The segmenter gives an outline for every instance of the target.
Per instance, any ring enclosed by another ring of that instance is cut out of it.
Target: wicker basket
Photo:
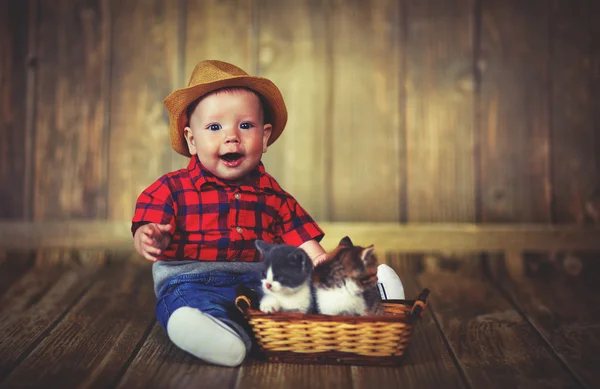
[[[267,314],[255,309],[257,303],[246,295],[239,295],[236,300],[236,305],[244,315],[251,326],[262,353],[270,362],[375,365],[398,365],[409,343],[414,326],[426,307],[429,290],[425,288],[415,300],[386,300],[383,304],[385,315],[377,316],[336,316],[316,314],[274,313]]]

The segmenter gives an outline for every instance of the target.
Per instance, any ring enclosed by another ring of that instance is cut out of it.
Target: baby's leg
[[[252,346],[252,339],[243,326],[244,322],[240,313],[234,305],[235,295],[235,283],[232,287],[230,283],[236,280],[235,276],[214,272],[207,274],[181,276],[173,280],[159,295],[156,309],[157,319],[166,330],[169,337],[174,344],[185,351],[207,362],[225,366],[236,366],[242,363]]]
[[[401,281],[399,277],[396,273],[391,267],[386,264],[382,264],[378,266],[377,272],[378,282],[378,287],[382,300],[399,299],[405,299],[404,289]]]
[[[167,328],[168,335],[172,342],[180,348],[209,363],[232,367],[241,364],[247,354],[247,347],[241,336],[231,327],[224,322],[195,308],[184,306],[175,310],[168,319]]]

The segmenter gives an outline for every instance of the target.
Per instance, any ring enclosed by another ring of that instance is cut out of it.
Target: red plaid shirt
[[[158,259],[165,260],[240,261],[248,262],[260,260],[260,256],[254,245],[256,238],[270,242],[281,242],[296,246],[312,239],[321,240],[324,234],[315,222],[293,197],[284,191],[278,184],[273,177],[266,173],[262,162],[245,183],[238,186],[229,185],[202,167],[197,157],[193,155],[187,168],[166,174],[141,193],[137,201],[132,226],[132,234],[141,226],[148,223],[171,224],[174,232],[170,245]]]

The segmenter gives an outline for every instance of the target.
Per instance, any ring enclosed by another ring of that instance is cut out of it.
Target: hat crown
[[[225,62],[214,60],[206,60],[197,64],[193,71],[189,81],[188,86],[192,86],[200,84],[204,84],[240,76],[247,76],[247,73],[234,65]]]

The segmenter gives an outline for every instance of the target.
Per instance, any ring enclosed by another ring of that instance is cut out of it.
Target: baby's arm
[[[307,241],[299,246],[301,248],[307,253],[312,260],[314,265],[316,265],[326,259],[326,253],[323,248],[316,240],[312,239],[312,240]]]
[[[149,261],[156,262],[157,258],[170,243],[172,236],[170,232],[173,227],[169,224],[148,223],[140,227],[135,231],[134,240],[134,246],[137,252]]]

